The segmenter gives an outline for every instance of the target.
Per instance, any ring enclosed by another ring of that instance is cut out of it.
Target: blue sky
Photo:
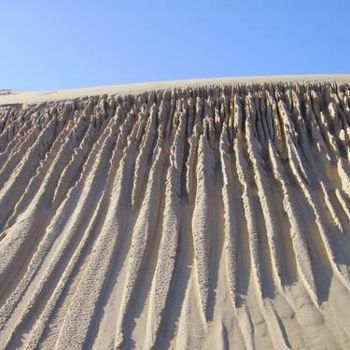
[[[263,0],[214,0],[210,1],[172,0],[125,1],[115,0],[46,0],[0,0],[0,88],[10,88],[22,90],[46,90],[164,80],[237,76],[296,74],[350,73],[350,0]]]

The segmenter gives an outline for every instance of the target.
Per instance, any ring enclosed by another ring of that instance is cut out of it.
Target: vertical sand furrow
[[[237,224],[236,222],[238,213],[234,212],[231,193],[232,193],[233,175],[231,164],[232,159],[230,153],[229,146],[230,148],[228,137],[226,124],[224,124],[221,134],[220,141],[220,151],[221,167],[223,175],[222,194],[224,207],[225,247],[225,255],[227,274],[227,278],[234,307],[237,305],[236,294],[237,274],[236,267],[237,269],[236,244],[236,235],[235,231]]]
[[[306,200],[313,212],[315,223],[318,229],[320,238],[321,241],[330,266],[339,277],[346,287],[349,288],[348,273],[337,264],[337,261],[327,232],[335,233],[328,224],[322,212],[318,198],[314,195],[309,183],[312,181],[305,181],[305,179],[311,178],[305,167],[301,167],[303,160],[296,156],[298,153],[292,141],[287,142],[287,147],[290,167],[295,178]],[[322,252],[318,253],[322,255]],[[303,171],[300,169],[304,168]]]
[[[43,117],[49,120],[43,125],[46,125],[40,133],[34,144],[27,150],[21,162],[16,168],[13,173],[10,181],[6,182],[5,186],[1,189],[0,194],[1,201],[0,204],[0,224],[4,224],[5,219],[13,208],[15,201],[20,193],[25,189],[27,184],[28,183],[37,170],[38,172],[43,162],[45,164],[46,160],[52,155],[51,149],[57,136],[62,132],[70,114],[70,110],[67,106],[67,108],[62,115],[50,119],[47,111],[42,112]],[[1,207],[4,202],[8,203],[5,207]]]
[[[181,225],[181,195],[182,191],[181,178],[183,164],[185,135],[186,127],[186,115],[183,111],[173,143],[170,150],[170,165],[167,172],[165,187],[165,199],[163,219],[162,234],[159,248],[158,259],[153,279],[150,297],[150,304],[148,312],[148,317],[147,334],[150,339],[146,339],[146,345],[151,347],[154,343],[162,317],[167,317],[163,313],[170,290],[169,290],[177,258],[177,253],[178,243]]]
[[[31,215],[27,215],[20,219],[17,223],[6,230],[5,237],[1,240],[0,245],[1,258],[0,259],[0,280],[5,279],[11,265],[15,258],[19,256],[22,260],[25,256],[25,252],[21,252],[22,246],[27,252],[31,244],[26,248],[25,240],[30,234],[30,227],[34,227],[34,225],[41,225],[41,219]],[[9,199],[9,205],[4,207],[0,215],[3,214],[2,219],[4,220],[9,213],[15,203],[15,197],[20,193],[16,187],[21,187],[22,185],[25,192],[26,181],[20,182],[22,176],[26,177],[25,174],[29,175],[27,171],[30,166],[26,162],[19,168],[19,173],[7,188],[7,185],[3,189],[5,193],[1,196],[1,203],[5,204],[4,200]],[[46,131],[38,141],[33,149],[31,149],[27,157],[29,164],[33,165],[32,170],[34,170],[34,165],[39,165],[40,169],[40,164],[36,153],[42,154],[48,149],[46,149],[53,140],[55,132],[55,120],[53,124],[49,123],[50,126],[44,131]],[[28,212],[32,213],[36,211],[35,205],[32,205]],[[49,154],[49,157],[52,161],[53,155]],[[16,185],[17,182],[22,184],[20,185]],[[33,244],[35,244],[35,239],[33,239]],[[31,157],[38,160],[34,161]],[[32,179],[29,177],[28,182]],[[7,254],[3,254],[6,250]]]
[[[8,341],[9,346],[14,346],[18,340],[18,334],[22,334],[21,333],[28,322],[32,317],[32,313],[37,309],[41,309],[38,303],[42,302],[42,296],[48,293],[45,289],[54,287],[56,285],[51,282],[61,275],[58,270],[62,268],[62,259],[67,259],[70,255],[70,250],[79,242],[69,241],[67,238],[66,244],[58,251],[54,260],[50,265],[47,271],[41,280],[39,285],[36,289],[25,311],[22,315],[11,335]],[[76,250],[72,259],[65,267],[63,278],[53,292],[50,299],[45,301],[46,306],[40,316],[33,333],[30,342],[38,340],[54,308],[57,303],[67,281],[76,263]],[[73,227],[70,232],[77,234]],[[68,242],[72,245],[67,246]],[[89,221],[85,219],[85,223]],[[82,240],[78,244],[82,244]],[[29,346],[31,348],[30,343]]]
[[[233,303],[233,308],[237,318],[237,324],[242,334],[244,343],[247,349],[255,349],[254,336],[254,328],[250,316],[249,309],[244,300],[249,277],[250,259],[242,248],[244,244],[240,238],[239,231],[243,231],[242,226],[243,203],[236,203],[241,201],[238,185],[238,177],[234,179],[235,175],[235,164],[234,154],[232,154],[233,148],[230,152],[227,135],[225,129],[226,127],[224,123],[220,140],[220,150],[221,166],[223,175],[222,194],[224,209],[224,217],[225,241],[224,245],[225,251],[226,273],[229,289]],[[242,213],[237,209],[240,204]],[[248,281],[243,284],[242,279]],[[246,236],[246,231],[241,233]],[[246,244],[248,245],[248,238]]]
[[[348,162],[341,157],[337,157],[337,164],[338,174],[340,178],[343,192],[347,195],[350,200],[350,167]]]
[[[77,239],[88,223],[87,217],[94,207],[94,204],[101,194],[98,189],[103,188],[106,171],[105,163],[108,159],[111,152],[112,140],[108,137],[110,133],[106,131],[104,136],[101,140],[101,144],[97,143],[95,149],[100,151],[94,154],[98,160],[96,163],[94,156],[90,157],[90,164],[93,159],[93,163],[87,169],[87,178],[82,177],[85,181],[81,183],[71,195],[77,195],[81,198],[81,202],[74,209],[72,215],[66,223],[66,229],[69,236],[62,242],[53,259],[41,279],[25,310],[16,326],[17,332],[21,329],[22,326],[31,315],[42,295],[50,285],[49,281],[56,278],[55,273],[59,272],[60,268],[66,263],[62,262],[70,257],[75,246],[78,244]],[[29,266],[34,269],[27,272],[28,275],[22,281],[29,281],[38,268],[38,264],[45,255],[45,247],[48,241],[43,241],[39,247],[35,256],[33,256],[38,259],[31,262],[35,263]],[[10,300],[13,302],[9,305],[5,305],[4,311],[8,313],[12,309],[15,304],[16,300]],[[16,332],[13,332],[9,340],[9,345],[15,341],[13,336]],[[22,295],[19,290],[18,296]],[[55,227],[51,225],[51,228],[55,229]]]
[[[8,147],[7,151],[0,154],[0,186],[2,187],[9,179],[13,172],[17,166],[21,161],[26,151],[36,140],[38,136],[39,132],[39,128],[36,126],[32,127],[28,125],[28,130],[19,136],[20,142],[16,142],[17,140],[10,141]]]
[[[335,190],[336,196],[340,204],[342,209],[346,215],[347,218],[350,223],[350,205],[349,200],[343,193],[343,192],[338,189]]]
[[[44,179],[49,177],[48,174],[51,168],[55,163],[57,159],[60,159],[58,154],[60,150],[65,143],[65,139],[73,123],[70,119],[66,125],[57,135],[54,140],[51,146],[49,151],[46,155],[43,160],[41,160],[34,174],[30,179],[22,195],[18,200],[8,220],[7,220],[5,228],[9,227],[13,224],[18,213],[21,207],[28,207],[28,205],[32,204],[41,196],[42,190],[46,188],[49,192],[51,189],[45,186],[45,181]]]
[[[53,191],[45,180],[50,178],[50,174],[51,166],[54,165],[57,158],[57,152],[61,145],[66,133],[65,130],[61,130],[59,137],[55,139],[48,153],[37,169],[35,175],[30,180],[22,195],[15,206],[11,215],[5,226],[5,242],[11,246],[15,253],[14,264],[11,263],[10,273],[16,273],[20,278],[22,265],[25,266],[28,260],[31,256],[44,231],[46,226],[50,219],[50,205],[44,197]],[[27,208],[18,217],[18,210],[23,203]],[[28,221],[22,219],[29,216],[32,219]],[[30,245],[26,240],[30,236]],[[52,174],[57,177],[55,170]],[[26,221],[24,226],[23,221]],[[3,283],[2,287],[6,286]],[[53,182],[53,186],[56,184]]]
[[[332,154],[330,153],[320,127],[313,105],[313,101],[312,96],[314,95],[314,91],[312,89],[309,94],[305,98],[305,102],[306,114],[309,121],[309,129],[310,135],[312,139],[312,144],[319,154],[326,159],[326,166],[330,167],[329,166],[332,159]]]
[[[246,126],[246,135],[248,156],[252,164],[253,168],[254,177],[265,224],[269,248],[269,253],[271,257],[271,261],[274,281],[281,290],[282,288],[282,282],[280,278],[282,272],[279,261],[279,255],[277,239],[278,234],[275,222],[274,211],[272,201],[269,192],[270,187],[268,183],[266,174],[264,170],[259,150],[261,150],[261,144],[255,137],[252,128],[251,122],[248,115]]]
[[[56,120],[51,120],[43,131],[39,135],[33,146],[28,149],[21,162],[14,171],[11,177],[11,180],[7,182],[0,190],[0,225],[3,225],[5,220],[15,204],[17,199],[21,195],[40,163],[40,160],[43,159],[46,153],[49,149],[54,139],[56,130],[57,122]]]
[[[249,238],[249,243],[251,262],[251,266],[255,288],[257,302],[268,328],[273,345],[277,349],[285,349],[289,348],[288,342],[286,341],[282,330],[277,321],[276,316],[272,309],[271,302],[264,298],[273,294],[273,288],[272,282],[273,276],[267,276],[268,267],[264,264],[269,264],[268,259],[259,258],[267,252],[261,252],[263,248],[263,238],[261,235],[265,233],[258,225],[256,209],[255,208],[253,198],[248,187],[250,183],[248,172],[248,164],[243,155],[243,151],[240,146],[244,142],[239,132],[235,150],[237,158],[236,163],[238,178],[243,188],[243,196],[242,196],[247,227]],[[246,129],[247,144],[253,141],[249,135],[250,122],[249,117],[246,120]],[[259,192],[259,174],[253,165],[255,180],[257,181],[258,193],[260,196],[264,196],[264,193]],[[249,144],[247,151],[253,161],[250,146]],[[275,272],[279,270],[279,266],[275,260]],[[265,216],[269,216],[268,220],[271,220],[270,213],[265,212]],[[261,197],[262,205],[268,205]],[[271,229],[267,221],[267,230]],[[267,234],[272,234],[272,232],[267,232]],[[264,216],[264,207],[262,210]]]
[[[318,94],[314,91],[311,92],[312,100],[312,114],[310,119],[311,125],[311,130],[314,137],[313,143],[314,143],[323,162],[316,162],[319,167],[323,166],[326,170],[328,176],[337,184],[339,178],[340,180],[343,190],[349,197],[350,170],[347,164],[339,153],[337,148],[335,152],[333,147],[330,146],[330,140],[328,134],[328,124],[322,112],[321,114],[320,102]],[[335,162],[338,172],[332,171],[332,166]]]
[[[79,197],[79,183],[75,190],[70,193],[71,195],[61,208],[55,212],[55,216],[49,226],[41,244],[36,254],[34,255],[32,260],[28,267],[27,272],[19,284],[17,289],[11,296],[6,305],[1,311],[2,319],[4,316],[4,311],[6,315],[12,307],[9,305],[15,305],[19,298],[25,290],[34,275],[39,267],[42,260],[48,252],[52,244],[55,239],[62,231],[67,224],[67,220],[77,204],[76,204]],[[82,173],[82,181],[90,169],[88,166]],[[93,152],[92,157],[96,156]]]
[[[134,292],[138,279],[142,278],[142,264],[148,251],[148,244],[154,232],[157,219],[160,199],[160,183],[163,175],[164,159],[164,152],[162,144],[157,144],[155,151],[153,164],[151,168],[144,199],[139,212],[132,234],[132,240],[128,258],[128,262],[127,273],[123,296],[121,302],[121,307],[117,324],[114,346],[118,348],[122,347],[124,339],[124,327],[125,317]]]
[[[100,235],[90,256],[85,270],[70,303],[56,343],[56,348],[61,349],[72,348],[76,347],[83,348],[85,342],[87,337],[89,328],[93,322],[93,316],[110,268],[110,262],[112,258],[116,243],[127,226],[122,215],[115,215],[115,213],[123,213],[122,206],[127,206],[130,190],[123,180],[124,175],[127,178],[131,173],[133,165],[133,155],[131,151],[126,158],[122,160],[115,179],[116,181],[115,188],[111,189],[116,191],[117,195],[111,206],[114,212],[109,211],[106,215],[101,231]],[[91,222],[73,255],[58,286],[40,320],[29,343],[29,348],[35,348],[41,336],[54,307],[61,295],[65,284],[69,282],[70,276],[85,250],[89,239],[93,233],[97,223],[99,211],[104,202],[100,201],[93,214]],[[130,152],[134,146],[128,149]],[[79,318],[75,317],[79,314]]]
[[[244,210],[245,219],[247,227],[249,238],[249,247],[251,263],[251,267],[252,271],[257,294],[258,300],[263,301],[263,293],[260,266],[258,254],[258,238],[257,229],[258,231],[254,210],[253,212],[254,205],[248,189],[250,181],[247,176],[247,167],[248,165],[246,160],[244,157],[242,148],[243,146],[243,142],[242,135],[239,133],[237,137],[234,141],[234,150],[236,158],[236,167],[237,171],[238,179],[243,189],[242,198]]]
[[[33,197],[38,198],[37,201],[42,205],[52,207],[51,203],[57,183],[63,171],[70,160],[71,154],[76,147],[78,147],[87,127],[86,122],[81,119],[73,125],[68,124],[66,128],[67,130],[67,134],[62,135],[58,140],[56,153],[54,152],[55,156],[51,163],[49,163],[45,169],[41,171],[42,175],[36,180],[40,184],[30,184],[22,197],[16,206],[14,212],[9,221],[9,226],[13,222],[17,215],[30,205],[30,201],[35,201]]]
[[[337,156],[339,152],[334,137],[330,132],[330,125],[323,106],[326,102],[321,99],[322,94],[314,89],[311,92],[311,97],[314,119],[318,126],[325,144],[327,147],[328,151],[331,156]]]
[[[340,220],[335,207],[333,203],[332,202],[331,197],[329,191],[324,183],[325,182],[320,181],[320,184],[326,205],[333,221],[334,225],[338,228],[340,232],[344,234],[346,231],[343,226],[343,225]]]
[[[81,142],[78,147],[72,150],[72,154],[70,154],[70,160],[60,174],[59,178],[55,187],[53,196],[52,201],[53,208],[57,209],[68,192],[69,188],[74,187],[74,179],[77,180],[79,179],[79,171],[83,166],[89,154],[98,135],[98,131],[90,124],[87,129]]]
[[[56,343],[56,348],[59,349],[76,346],[83,347],[87,338],[89,329],[93,326],[94,318],[98,301],[102,296],[105,286],[111,272],[113,265],[115,250],[119,240],[123,238],[128,227],[128,221],[125,214],[130,206],[131,186],[129,180],[134,168],[136,145],[135,140],[132,136],[128,141],[128,145],[123,149],[125,141],[125,137],[130,131],[130,115],[128,119],[121,129],[121,134],[125,134],[119,138],[110,162],[111,163],[104,195],[95,211],[91,226],[89,228],[89,235],[95,230],[96,222],[99,218],[99,213],[101,206],[107,206],[103,223],[100,224],[101,228],[85,270],[74,294],[71,301]],[[80,245],[74,254],[77,260],[84,250],[84,246],[87,242],[88,236],[80,242],[85,244]],[[67,332],[73,336],[66,338]],[[84,304],[85,300],[89,300],[89,304]],[[75,315],[78,313],[80,316],[78,320]]]
[[[79,136],[79,142],[69,155],[70,159],[62,171],[56,185],[53,196],[51,200],[53,209],[56,210],[64,198],[70,188],[74,187],[74,184],[79,180],[80,176],[79,169],[81,169],[86,161],[92,150],[95,143],[98,142],[100,135],[107,130],[109,125],[111,125],[112,131],[120,125],[117,122],[110,120],[108,125],[106,120],[104,120],[102,114],[94,114],[87,116],[88,112],[87,111],[91,109],[91,105],[87,103],[84,108],[80,117],[81,122],[85,121],[89,124],[86,129],[79,128],[83,133],[83,137]],[[78,138],[77,133],[73,137]]]
[[[197,96],[196,105],[196,114],[194,118],[194,122],[193,129],[191,136],[189,136],[189,153],[186,162],[186,190],[188,197],[189,202],[192,203],[195,197],[196,177],[195,175],[196,171],[196,163],[198,151],[197,150],[198,146],[199,136],[202,131],[202,117],[203,103],[201,99]]]
[[[202,314],[205,322],[207,318],[207,314],[209,286],[210,244],[212,230],[213,216],[210,207],[210,202],[213,195],[214,167],[214,156],[213,151],[210,146],[206,134],[202,134],[199,140],[196,173],[196,178],[197,186],[192,221],[192,228],[194,251],[194,257],[199,291],[200,303],[202,307]]]
[[[25,124],[24,122],[27,120],[34,121],[33,114],[31,108],[26,109],[22,110],[17,113],[14,109],[8,111],[3,122],[2,131],[0,135],[0,153],[6,153],[9,149],[9,145],[14,137],[16,139],[21,129]],[[17,122],[20,120],[22,122]]]
[[[152,152],[152,145],[154,141],[156,133],[156,122],[157,112],[155,107],[151,107],[150,116],[147,122],[145,135],[143,139],[141,144],[139,153],[137,157],[135,168],[135,173],[133,182],[132,197],[132,205],[134,206],[140,199],[140,193],[143,189],[145,185],[145,177],[147,173],[147,169],[151,158]],[[162,114],[162,108],[160,112]]]
[[[300,225],[297,214],[298,210],[292,200],[292,196],[289,182],[284,175],[283,170],[273,145],[269,142],[269,155],[271,160],[273,171],[273,175],[280,184],[283,194],[283,206],[289,220],[291,229],[290,233],[293,245],[292,249],[293,249],[295,255],[299,273],[309,293],[311,298],[316,305],[318,305],[317,291],[314,279],[311,260],[308,249],[306,240],[303,236],[303,231]]]

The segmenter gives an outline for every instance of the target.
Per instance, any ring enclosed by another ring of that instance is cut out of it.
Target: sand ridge
[[[346,308],[350,301],[350,88],[347,76],[303,79],[299,77],[264,82],[259,80],[234,82],[227,80],[187,84],[126,88],[118,95],[116,88],[91,90],[92,97],[85,91],[41,95],[17,93],[0,96],[0,245],[0,348],[47,349],[167,349],[347,349],[350,345],[350,318]]]
[[[196,88],[206,86],[224,86],[228,84],[238,85],[242,84],[246,85],[276,83],[301,83],[305,84],[312,83],[341,83],[346,84],[350,83],[350,74],[340,74],[336,75],[309,75],[263,76],[240,77],[218,78],[196,79],[151,82],[92,87],[86,88],[80,88],[52,91],[19,91],[6,89],[0,91],[0,105],[13,104],[35,104],[45,102],[67,100],[96,96],[109,95],[118,95],[137,94],[154,91],[178,88],[184,89],[187,88]]]

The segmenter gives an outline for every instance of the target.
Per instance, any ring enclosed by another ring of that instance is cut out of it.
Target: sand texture
[[[0,95],[0,349],[277,349],[350,349],[350,86],[348,77],[330,79],[291,79],[263,82],[221,80],[208,83],[150,85],[136,88],[126,87],[99,90],[52,93],[19,93],[8,90]]]

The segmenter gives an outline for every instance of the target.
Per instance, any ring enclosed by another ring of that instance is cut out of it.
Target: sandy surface
[[[215,85],[237,84],[276,83],[284,82],[295,83],[321,83],[325,82],[350,83],[350,74],[345,75],[310,75],[288,76],[271,76],[237,77],[209,79],[183,80],[154,82],[108,86],[104,86],[76,89],[61,90],[57,91],[35,92],[30,91],[0,90],[0,105],[4,104],[25,103],[29,104],[34,103],[39,103],[47,101],[54,101],[72,99],[90,96],[94,96],[106,94],[113,95],[137,94],[150,91],[178,88],[195,87]],[[1,91],[6,92],[3,97]]]
[[[314,77],[246,78],[160,83],[43,93],[12,93],[0,97],[0,174],[0,349],[168,349],[350,349],[350,97],[349,76]],[[107,93],[111,96],[86,98]]]

